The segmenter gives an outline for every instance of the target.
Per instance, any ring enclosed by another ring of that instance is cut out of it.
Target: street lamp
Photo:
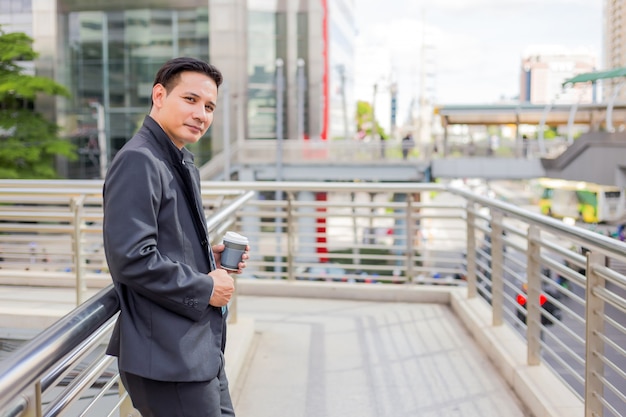
[[[302,58],[298,58],[297,63],[297,87],[298,85],[297,94],[297,136],[298,140],[304,140],[304,128],[305,106],[305,87],[306,89],[305,81],[306,83],[304,70],[305,62]]]

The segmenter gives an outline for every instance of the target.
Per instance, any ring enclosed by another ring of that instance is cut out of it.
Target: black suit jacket
[[[211,269],[212,254],[207,240],[206,227],[200,196],[200,178],[191,153],[185,149],[177,149],[162,129],[151,117],[147,116],[142,127],[116,155],[107,173],[103,192],[104,200],[104,249],[116,291],[119,296],[121,311],[106,353],[119,357],[118,363],[121,370],[152,379],[166,381],[206,381],[216,377],[221,364],[225,335],[225,319],[220,308],[209,306],[214,281],[207,274]]]

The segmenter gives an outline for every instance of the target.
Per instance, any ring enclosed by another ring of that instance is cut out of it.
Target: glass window
[[[16,5],[16,10],[13,11],[18,11],[22,13],[29,12],[33,11],[32,10],[32,0],[15,0],[17,4]]]
[[[3,12],[2,14],[8,14],[12,12],[12,0],[0,0],[0,10],[4,11]]]
[[[249,137],[255,139],[276,138],[276,92],[275,88],[276,58],[286,58],[287,41],[286,36],[286,14],[263,11],[250,11],[248,15],[248,41],[249,45],[248,54],[248,75],[249,79],[248,94],[248,109]],[[282,132],[286,132],[286,125],[287,117],[284,117],[285,125]],[[281,111],[286,112],[286,105]]]
[[[90,103],[95,102],[105,106],[105,128],[110,147],[109,158],[137,131],[149,109],[153,79],[159,67],[170,58],[184,54],[208,60],[208,7],[197,8],[176,10],[162,9],[143,9],[94,12],[77,11],[66,14],[67,28],[67,55],[70,59],[68,84],[71,89],[73,104],[68,110],[67,118],[69,126],[74,126],[76,130],[87,130],[96,128]],[[198,147],[197,164],[205,163],[210,156],[210,141],[206,140]]]

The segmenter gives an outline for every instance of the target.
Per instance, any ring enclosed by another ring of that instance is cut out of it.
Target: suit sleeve
[[[142,150],[129,150],[118,155],[108,171],[104,189],[104,220],[103,227],[105,252],[110,271],[114,282],[124,285],[162,307],[193,320],[199,320],[209,306],[209,302],[213,288],[213,281],[211,277],[194,269],[183,262],[173,260],[159,251],[157,243],[160,233],[165,234],[164,227],[169,227],[168,233],[177,228],[177,218],[168,219],[168,225],[159,226],[159,218],[163,196],[173,192],[171,178],[167,178],[168,170],[164,170],[161,162]],[[172,210],[173,216],[181,214],[176,210]],[[177,236],[171,236],[175,241]]]

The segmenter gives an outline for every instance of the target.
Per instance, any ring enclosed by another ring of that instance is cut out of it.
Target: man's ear
[[[152,93],[152,98],[153,106],[156,107],[161,107],[162,105],[163,99],[167,96],[167,92],[165,88],[162,84],[158,83],[153,86]]]

